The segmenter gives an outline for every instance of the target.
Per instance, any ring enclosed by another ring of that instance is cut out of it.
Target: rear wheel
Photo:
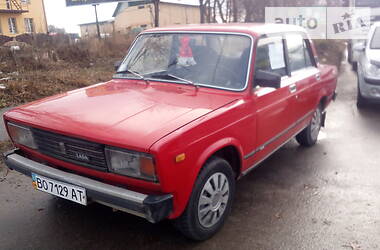
[[[175,226],[187,237],[194,240],[205,240],[213,236],[223,225],[226,218],[230,212],[235,190],[235,175],[229,163],[224,159],[217,157],[212,157],[203,168],[196,181],[193,191],[186,209],[182,215],[175,221]]]
[[[322,123],[322,108],[319,106],[315,111],[313,115],[312,119],[309,125],[295,137],[297,141],[300,145],[309,147],[314,145],[317,141],[319,133]]]

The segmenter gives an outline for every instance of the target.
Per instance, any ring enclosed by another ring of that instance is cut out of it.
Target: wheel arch
[[[242,148],[236,139],[232,138],[225,138],[218,141],[209,146],[201,155],[198,160],[197,166],[200,166],[198,171],[198,175],[208,160],[210,160],[213,156],[220,157],[226,160],[230,164],[235,174],[236,179],[241,174],[243,158],[242,160]]]
[[[323,94],[319,101],[318,105],[320,105],[322,109],[322,111],[325,110],[328,104],[328,96],[324,95]]]
[[[329,103],[329,99],[327,95],[321,95],[321,98],[320,98],[316,108],[321,108],[322,115],[322,119],[321,123],[322,127],[325,127],[326,114],[325,110],[327,107]]]
[[[215,152],[210,158],[213,156],[216,156],[225,159],[230,165],[235,174],[235,178],[239,177],[241,173],[242,165],[242,160],[241,155],[236,147],[232,145],[230,145],[222,148]]]

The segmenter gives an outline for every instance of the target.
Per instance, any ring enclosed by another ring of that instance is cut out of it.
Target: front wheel
[[[309,147],[314,145],[317,141],[320,130],[322,123],[322,111],[321,107],[318,107],[315,111],[313,115],[312,119],[309,125],[302,131],[296,136],[296,140],[300,145]]]
[[[213,157],[204,166],[197,179],[192,193],[186,209],[182,215],[175,221],[175,226],[187,237],[193,240],[205,240],[213,236],[223,226],[224,222],[230,211],[235,191],[235,175],[229,163],[224,159],[217,157]]]

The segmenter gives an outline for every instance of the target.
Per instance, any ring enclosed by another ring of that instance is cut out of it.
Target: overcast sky
[[[65,0],[44,0],[45,4],[45,8],[47,19],[48,25],[53,25],[60,28],[65,28],[66,32],[75,33],[79,33],[79,29],[78,24],[84,23],[95,22],[95,18],[94,7],[90,5],[70,7],[66,7]],[[98,5],[98,13],[99,21],[102,21],[112,19],[112,15],[116,7],[117,3],[107,3]],[[200,2],[197,0],[168,0],[172,2],[188,3],[195,4]]]

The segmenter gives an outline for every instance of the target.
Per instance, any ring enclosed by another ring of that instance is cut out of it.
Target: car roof
[[[252,35],[258,37],[265,35],[276,33],[285,32],[306,32],[304,28],[296,25],[282,24],[275,24],[267,23],[269,24],[259,23],[230,23],[228,24],[197,24],[183,25],[164,27],[149,29],[143,32],[145,33],[150,32],[178,32],[183,31],[187,32],[191,31],[212,32],[221,32],[240,33],[244,33]]]

